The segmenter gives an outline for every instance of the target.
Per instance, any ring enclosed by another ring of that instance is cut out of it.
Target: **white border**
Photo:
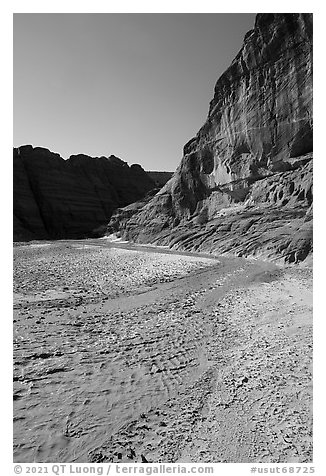
[[[323,138],[325,131],[321,132],[321,128],[325,120],[320,116],[325,115],[324,101],[326,80],[323,69],[325,61],[325,37],[326,19],[322,2],[284,1],[263,2],[259,1],[231,2],[202,1],[198,2],[162,1],[151,2],[137,1],[125,1],[113,2],[94,0],[89,2],[62,0],[53,1],[48,0],[38,1],[6,1],[1,5],[0,26],[2,57],[1,79],[2,109],[1,133],[2,139],[2,162],[5,166],[2,176],[1,197],[2,211],[1,244],[2,286],[1,331],[2,393],[2,426],[0,447],[3,465],[2,474],[13,474],[12,465],[12,386],[12,343],[12,230],[12,168],[11,163],[13,139],[12,82],[12,14],[16,12],[24,13],[43,12],[83,12],[87,13],[98,12],[117,12],[140,13],[144,12],[227,13],[278,12],[314,12],[314,110],[315,121],[314,142],[315,156],[314,177],[315,199],[314,224],[315,233],[314,244],[315,248],[314,271],[314,345],[315,349],[314,358],[314,463],[318,474],[322,474],[322,469],[325,465],[323,438],[325,425],[324,399],[325,359],[324,349],[326,336],[324,323],[326,306],[322,299],[326,292],[325,265],[325,255],[326,237],[324,233],[325,213],[324,183],[326,175],[325,166],[325,142]],[[243,465],[229,463],[227,469],[223,466],[223,474],[246,474]]]

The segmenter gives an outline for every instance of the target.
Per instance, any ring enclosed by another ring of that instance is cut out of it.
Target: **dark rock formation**
[[[14,149],[14,240],[19,241],[32,239],[57,238],[76,238],[101,235],[105,230],[105,226],[116,208],[125,206],[141,198],[150,190],[156,185],[139,165],[130,166],[114,156],[97,158],[92,158],[85,155],[78,155],[72,156],[67,160],[62,159],[59,155],[43,148],[27,145]]]
[[[162,188],[171,178],[173,176],[173,172],[152,171],[151,171],[147,171],[147,173],[152,180],[153,180],[155,184],[158,188]]]
[[[243,46],[231,65],[216,83],[214,97],[210,104],[207,120],[196,136],[185,145],[183,160],[171,180],[150,200],[140,206],[133,205],[133,213],[117,212],[107,232],[117,231],[127,239],[169,245],[174,248],[218,253],[227,252],[245,256],[258,255],[268,258],[281,258],[287,262],[297,262],[307,258],[312,248],[312,14],[273,14],[257,14],[254,29],[246,34]]]

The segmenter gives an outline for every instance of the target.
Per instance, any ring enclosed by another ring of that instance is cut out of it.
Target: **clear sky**
[[[67,158],[73,154],[82,153],[93,156],[108,156],[113,154],[130,163],[139,163],[147,170],[163,170],[174,171],[182,157],[183,145],[194,136],[205,121],[216,81],[229,65],[240,48],[245,34],[254,24],[255,14],[223,14],[219,13],[201,14],[140,14],[89,14],[36,14],[14,14],[14,146],[26,144],[45,147]]]

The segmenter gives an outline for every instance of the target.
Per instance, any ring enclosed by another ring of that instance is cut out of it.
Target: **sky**
[[[205,121],[216,81],[229,65],[241,47],[245,33],[253,27],[256,14],[243,14],[199,13],[195,14],[173,13],[102,13],[96,14],[84,13],[14,13],[13,61],[14,87],[14,147],[30,144],[47,148],[67,159],[70,155],[82,153],[92,156],[108,156],[112,154],[131,164],[138,163],[148,170],[174,171],[180,162],[184,144],[194,136]]]

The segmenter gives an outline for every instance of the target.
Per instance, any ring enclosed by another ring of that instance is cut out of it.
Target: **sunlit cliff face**
[[[275,219],[279,219],[281,242],[272,253],[283,253],[290,245],[296,229],[305,228],[303,243],[305,257],[311,245],[311,228],[303,218],[312,203],[312,14],[258,14],[255,26],[245,37],[243,46],[231,65],[217,81],[207,120],[195,136],[185,145],[183,158],[173,177],[160,192],[128,221],[123,222],[124,235],[132,239],[177,244],[181,247],[218,249],[222,234],[212,228],[206,237],[205,231],[190,230],[195,218],[204,214],[208,221],[215,219],[225,207],[265,207],[260,219],[265,221],[262,230],[268,234],[275,225]],[[223,232],[231,233],[228,239],[225,235],[223,250],[235,249],[233,242],[237,236],[237,221],[242,220],[236,212],[233,217],[234,225],[223,226]],[[296,207],[294,212],[280,218],[285,208]],[[242,231],[236,246],[241,249]],[[274,213],[276,206],[279,213],[276,217],[269,215]],[[282,223],[288,223],[288,229],[282,229]],[[198,231],[198,238],[191,238],[191,232],[195,236]],[[299,219],[296,226],[290,221]],[[169,231],[178,238],[168,236]],[[250,232],[245,235],[250,241]],[[266,247],[269,238],[265,236]]]

